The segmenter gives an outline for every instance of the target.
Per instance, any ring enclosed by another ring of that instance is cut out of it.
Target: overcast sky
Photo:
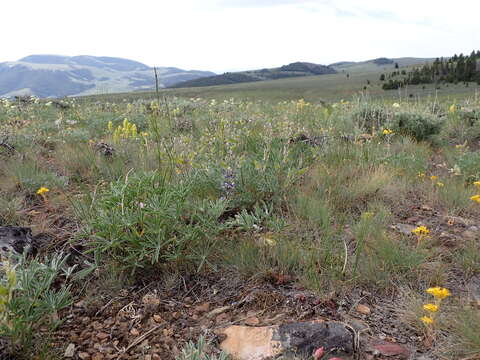
[[[32,54],[90,55],[123,57],[139,61],[151,66],[174,66],[186,69],[210,70],[218,72],[278,66],[295,61],[306,61],[324,64],[350,60],[356,61],[382,57],[400,57],[404,56],[425,57],[447,56],[462,52],[469,53],[474,49],[480,49],[480,2],[476,0],[458,0],[452,1],[432,0],[187,0],[23,0],[3,0],[1,6],[0,31],[1,35],[0,61],[11,61]]]

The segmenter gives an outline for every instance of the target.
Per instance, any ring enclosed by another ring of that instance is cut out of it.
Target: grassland
[[[447,102],[453,102],[468,97],[475,99],[480,91],[479,85],[474,83],[464,84],[443,84],[438,86],[433,84],[409,86],[399,90],[383,90],[379,78],[381,73],[385,73],[394,70],[388,67],[357,65],[337,74],[322,75],[264,81],[229,85],[175,89],[165,89],[161,91],[161,96],[195,98],[199,97],[222,101],[234,98],[239,100],[277,102],[287,100],[296,100],[303,99],[310,102],[316,103],[320,101],[333,102],[343,99],[348,100],[361,97],[372,100],[405,101],[416,101],[420,99],[433,102],[435,99]],[[110,94],[92,97],[107,101],[117,102],[125,99],[129,101],[142,100],[155,100],[157,95],[153,92],[139,92],[127,94]]]
[[[370,336],[408,344],[414,357],[424,355],[434,359],[476,359],[480,354],[479,259],[480,194],[480,103],[473,88],[449,87],[438,90],[438,97],[427,89],[408,89],[407,96],[393,92],[384,96],[371,72],[346,74],[208,88],[167,90],[158,95],[145,93],[64,100],[64,107],[55,107],[51,102],[13,103],[5,100],[1,102],[0,224],[32,227],[38,254],[26,254],[3,264],[0,328],[3,350],[21,358],[62,358],[67,344],[73,344],[76,357],[88,359],[131,358],[176,358],[185,342],[210,333],[211,329],[230,323],[243,323],[254,315],[258,324],[325,317],[350,323],[356,316],[369,326]],[[439,311],[430,313],[422,308],[434,298],[425,290],[436,287],[447,288],[452,295],[443,300]],[[228,308],[227,316],[211,318],[202,315],[201,308]],[[369,315],[356,312],[359,302],[369,308]],[[425,94],[421,97],[409,96],[410,90]],[[433,323],[421,322],[422,315],[431,318]],[[217,352],[213,342],[205,352]],[[363,90],[367,78],[374,84]]]

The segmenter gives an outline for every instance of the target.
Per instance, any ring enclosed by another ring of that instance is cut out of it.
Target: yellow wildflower
[[[471,199],[471,200],[476,202],[479,203],[480,203],[480,195],[476,194],[478,195],[475,195],[469,198]]]
[[[433,175],[429,177],[431,178],[430,179],[433,181],[437,180],[439,178],[437,176]]]
[[[383,131],[383,135],[389,135],[393,133],[393,131],[389,129],[384,129]]]
[[[472,184],[475,186],[480,188],[480,181],[476,181]]]
[[[418,173],[418,175],[417,176],[421,179],[425,178],[426,174],[425,176],[425,173]]]
[[[436,185],[439,187],[443,187],[444,185],[445,184],[441,182],[437,182]]]
[[[450,291],[448,289],[439,287],[434,287],[426,290],[426,292],[432,295],[437,299],[443,299],[451,295]]]
[[[49,189],[45,187],[41,187],[37,190],[36,194],[44,196],[43,195],[47,192],[49,192]]]
[[[427,316],[424,316],[419,319],[426,325],[432,324],[433,323],[433,319],[432,318]]]
[[[427,304],[423,305],[423,309],[430,312],[437,312],[439,310],[439,306],[438,305],[429,303],[430,304]]]
[[[411,232],[418,236],[424,236],[429,234],[430,232],[428,228],[424,226],[420,226],[416,228]]]
[[[457,105],[453,104],[449,107],[449,112],[451,113],[455,113],[456,111],[456,106]]]

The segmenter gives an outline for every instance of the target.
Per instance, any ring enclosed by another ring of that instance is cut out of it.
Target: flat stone
[[[195,306],[194,311],[198,314],[204,313],[209,311],[210,309],[210,303],[206,302],[200,305]]]
[[[408,224],[396,223],[398,224],[394,225],[394,229],[401,233],[406,235],[408,236],[412,235],[412,232],[416,227],[412,225]]]
[[[74,356],[75,352],[75,344],[71,343],[67,346],[67,347],[65,351],[64,356],[66,358],[72,358]]]
[[[309,359],[319,347],[323,347],[326,352],[331,352],[331,355],[342,354],[349,354],[353,353],[353,333],[343,323],[331,321],[327,322],[321,321],[304,322],[261,327],[237,326],[231,326],[219,331],[219,335],[223,335],[227,337],[220,343],[220,348],[232,356],[235,360],[261,360],[282,355],[293,355],[305,359]]]
[[[371,350],[375,353],[388,357],[393,356],[399,356],[403,358],[409,358],[410,354],[410,350],[403,346],[395,343],[386,342],[382,342],[371,346]]]
[[[365,315],[369,315],[371,313],[371,309],[367,306],[363,304],[358,304],[356,308],[356,311],[361,314]]]
[[[101,332],[97,334],[97,338],[101,340],[105,340],[105,339],[109,338],[110,335],[109,334],[104,332]]]
[[[462,238],[469,240],[474,240],[480,237],[480,232],[478,231],[473,231],[469,229],[468,229],[461,234]]]

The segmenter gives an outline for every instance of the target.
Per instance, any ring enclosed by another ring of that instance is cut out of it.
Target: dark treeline
[[[440,83],[476,82],[480,85],[480,51],[472,51],[472,54],[466,56],[462,54],[446,59],[442,58],[437,58],[433,63],[424,65],[416,68],[408,72],[404,70],[400,71],[395,71],[387,75],[388,81],[384,73],[380,76],[380,80],[385,82],[382,87],[384,90],[397,89],[406,85],[410,85]]]

